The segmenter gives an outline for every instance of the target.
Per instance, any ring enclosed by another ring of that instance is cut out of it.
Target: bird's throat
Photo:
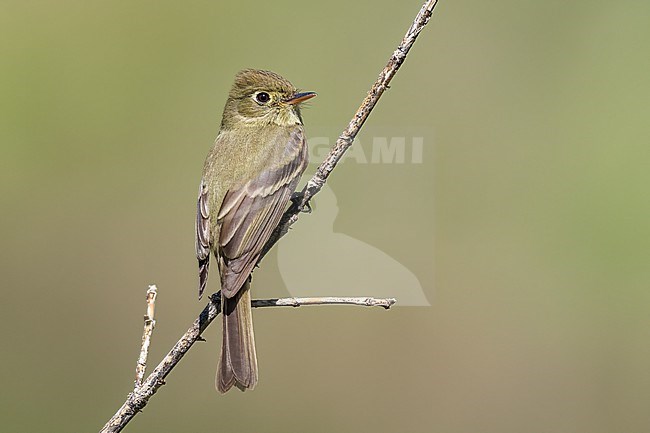
[[[281,126],[285,126],[302,125],[302,120],[299,115],[294,109],[290,108],[279,108],[273,117],[271,122]]]

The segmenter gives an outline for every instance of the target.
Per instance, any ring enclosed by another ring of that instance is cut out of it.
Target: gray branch
[[[156,285],[150,285],[146,293],[147,311],[144,317],[144,327],[141,348],[141,350],[136,367],[136,374],[134,384],[135,389],[142,385],[144,377],[152,334],[155,327],[154,312],[155,314],[155,303],[157,295],[157,289]]]
[[[300,211],[306,207],[310,199],[318,193],[335,167],[354,140],[366,120],[402,64],[420,32],[428,22],[438,1],[434,0],[426,0],[401,42],[396,49],[347,127],[338,138],[335,145],[289,209],[285,212],[280,223],[265,246],[260,260],[280,238],[286,234],[291,226],[297,221]],[[202,340],[201,334],[220,312],[220,297],[218,293],[211,296],[208,304],[188,330],[147,378],[130,393],[122,406],[105,425],[99,433],[120,432],[133,417],[145,407],[148,401],[165,382],[166,377],[197,340]],[[388,309],[396,301],[392,299],[355,298],[287,298],[279,299],[253,301],[253,307],[317,305],[332,304],[347,304],[367,306],[380,306]]]
[[[275,243],[287,233],[292,225],[297,221],[300,213],[308,204],[310,199],[320,191],[329,176],[346,151],[350,148],[355,138],[371,112],[405,60],[408,53],[420,33],[431,17],[438,0],[426,0],[403,39],[391,56],[387,64],[381,72],[360,106],[344,131],[340,135],[332,149],[303,189],[297,196],[293,204],[284,214],[278,226],[274,231],[265,246],[258,262],[265,256]]]
[[[297,298],[279,298],[264,300],[253,300],[251,304],[253,308],[284,306],[293,307],[317,305],[352,305],[372,307],[381,307],[388,309],[396,303],[396,298],[390,298],[354,297],[307,297]]]

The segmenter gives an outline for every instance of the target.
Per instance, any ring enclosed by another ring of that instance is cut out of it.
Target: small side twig
[[[144,377],[152,334],[155,327],[155,322],[154,318],[155,310],[155,303],[157,295],[157,289],[156,285],[150,285],[146,293],[147,311],[144,317],[144,327],[140,354],[137,361],[134,388],[141,386]]]
[[[131,419],[147,405],[148,401],[165,382],[165,378],[179,362],[196,341],[202,341],[201,334],[218,315],[221,310],[221,294],[218,292],[210,296],[208,304],[187,331],[146,379],[130,393],[124,403],[102,429],[99,433],[113,433],[120,432],[128,423]],[[344,304],[366,306],[379,306],[387,309],[395,303],[394,298],[381,299],[366,297],[323,297],[321,298],[285,298],[262,300],[253,300],[250,304],[254,307],[290,306],[294,307],[312,305]]]
[[[373,307],[374,306],[381,307],[388,309],[396,303],[396,298],[354,297],[304,297],[300,298],[280,298],[264,300],[253,300],[251,303],[252,307],[261,307],[284,306],[295,307],[313,305],[331,305],[335,304],[344,305],[352,305]]]

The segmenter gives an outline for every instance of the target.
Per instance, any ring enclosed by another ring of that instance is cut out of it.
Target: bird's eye
[[[270,95],[266,92],[260,92],[256,95],[255,99],[256,97],[257,102],[262,103],[267,103],[270,99]]]

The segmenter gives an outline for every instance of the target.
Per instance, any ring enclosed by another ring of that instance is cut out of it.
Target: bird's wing
[[[271,164],[256,177],[240,187],[227,192],[221,205],[217,218],[220,225],[218,256],[221,274],[221,292],[228,298],[234,296],[244,283],[252,271],[264,246],[279,222],[300,178],[308,163],[307,148],[301,128],[296,128],[289,135],[282,158],[276,162]]]
[[[208,202],[208,186],[203,179],[200,185],[197,203],[197,210],[195,226],[195,241],[196,255],[199,262],[199,298],[201,297],[206,287],[208,275],[210,255],[210,227],[209,220],[210,212]]]

